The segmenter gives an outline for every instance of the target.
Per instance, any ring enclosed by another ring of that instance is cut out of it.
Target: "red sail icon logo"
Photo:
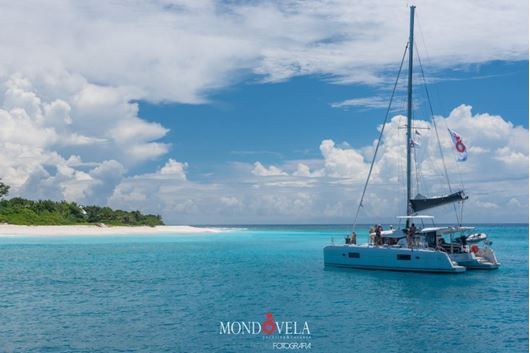
[[[269,312],[270,313],[266,313],[266,319],[262,324],[262,332],[269,335],[273,333],[275,333],[274,332],[276,328],[275,323],[273,318],[273,314]]]

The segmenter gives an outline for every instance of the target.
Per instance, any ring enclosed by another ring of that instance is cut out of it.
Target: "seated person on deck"
[[[444,248],[445,243],[446,244],[444,239],[443,238],[439,238],[437,241],[436,251],[437,250],[444,251],[444,252],[448,251]]]

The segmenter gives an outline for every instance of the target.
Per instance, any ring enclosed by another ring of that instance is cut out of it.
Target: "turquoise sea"
[[[349,230],[349,226],[272,226],[235,228],[220,234],[94,237],[0,237],[0,352],[271,352],[275,351],[298,352],[528,352],[528,225],[506,225],[501,226],[481,226],[479,230],[488,233],[503,267],[496,271],[477,271],[460,274],[422,274],[373,271],[324,269],[322,249],[331,239],[340,242]],[[263,322],[270,311],[276,321],[307,322],[311,335],[285,337],[277,335],[251,334],[220,334],[220,322]],[[274,342],[312,343],[308,346],[273,346]]]

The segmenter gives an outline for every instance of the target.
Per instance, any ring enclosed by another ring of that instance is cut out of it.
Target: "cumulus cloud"
[[[337,146],[333,140],[326,139],[322,141],[320,145],[320,150],[324,159],[324,167],[326,175],[332,177],[349,178],[359,180],[363,179],[367,173],[366,162],[364,158],[360,152],[351,148],[344,148]]]
[[[292,174],[293,176],[304,177],[310,177],[312,178],[319,177],[323,176],[324,170],[322,169],[311,171],[310,167],[306,164],[302,163],[297,163],[296,169]]]
[[[36,85],[46,94],[41,93],[30,80],[18,74],[14,74],[1,85],[0,123],[3,127],[0,132],[0,147],[3,153],[0,159],[3,180],[13,186],[13,193],[38,198],[46,198],[105,203],[108,198],[125,173],[128,167],[165,154],[169,146],[154,141],[164,136],[168,130],[155,123],[144,121],[137,116],[138,107],[113,89],[90,84],[83,80],[70,81],[70,77],[45,83],[38,81]]]
[[[107,204],[127,209],[131,207],[162,214],[168,222],[195,223],[287,222],[350,221],[368,171],[375,144],[353,148],[347,144],[325,139],[320,142],[321,159],[312,160],[284,161],[275,165],[265,165],[258,160],[252,165],[240,167],[230,180],[219,179],[208,182],[190,181],[187,175],[188,164],[171,158],[155,172],[131,176],[126,174],[129,168],[167,153],[169,146],[158,141],[169,131],[159,124],[146,121],[138,117],[138,107],[119,89],[92,84],[74,75],[48,81],[32,81],[16,73],[3,84],[4,94],[0,110],[0,146],[3,152],[0,158],[0,176],[13,187],[13,194],[37,198],[67,199],[83,203]],[[460,105],[446,117],[436,117],[447,165],[455,188],[463,184],[471,197],[468,206],[470,216],[479,219],[489,210],[495,209],[496,216],[504,221],[524,219],[523,211],[528,208],[528,130],[520,126],[515,126],[501,117],[485,113],[474,114],[470,106]],[[399,115],[392,118],[387,126],[363,210],[362,220],[403,213],[403,177],[405,164],[403,138],[405,117]],[[418,177],[414,179],[415,192],[431,195],[447,192],[443,175],[443,165],[439,155],[432,123],[419,120],[414,126],[420,146],[416,151]],[[459,131],[469,149],[469,160],[464,163],[457,163],[446,127]],[[518,212],[507,212],[516,207]]]
[[[327,1],[229,2],[179,0],[175,1],[99,2],[88,3],[24,1],[0,5],[3,34],[0,38],[0,149],[0,176],[13,187],[13,193],[34,198],[54,198],[138,208],[160,213],[170,222],[315,221],[348,220],[373,153],[374,144],[355,149],[326,138],[320,145],[321,159],[314,161],[286,161],[267,166],[258,160],[232,179],[198,183],[187,176],[187,163],[170,159],[155,172],[132,175],[127,171],[148,161],[159,160],[171,147],[160,140],[169,132],[163,125],[139,118],[137,100],[156,102],[206,103],[211,92],[251,76],[265,82],[276,82],[302,75],[319,74],[336,83],[386,84],[386,71],[400,57],[407,37],[408,7],[392,0],[370,4],[335,1],[331,7]],[[448,2],[418,1],[418,23],[430,43],[429,52],[433,69],[492,60],[515,60],[528,59],[527,2],[518,1]],[[471,153],[468,163],[459,165],[449,160],[471,189],[482,196],[475,205],[478,210],[493,202],[500,218],[507,204],[528,207],[528,130],[514,125],[500,117],[487,114],[472,114],[470,106],[460,106],[440,121],[463,135]],[[374,181],[365,210],[373,215],[397,213],[396,207],[403,202],[392,195],[401,181],[399,169],[403,167],[403,138],[397,133],[403,117],[394,117],[385,133],[381,156],[374,169]],[[424,143],[417,154],[424,184],[438,185],[442,182],[431,183],[443,168],[434,144]],[[337,106],[381,105],[378,100],[338,102]],[[432,126],[427,122],[417,122],[423,134],[425,141],[432,140]],[[442,145],[448,154],[452,145],[443,131]],[[427,192],[441,191],[434,186]],[[496,181],[490,180],[494,169]]]
[[[198,182],[183,178],[163,179],[159,177],[163,169],[156,173],[127,178],[117,187],[110,201],[115,207],[127,207],[134,201],[145,206],[149,211],[162,213],[169,222],[193,223],[332,222],[351,222],[358,203],[373,151],[373,145],[355,148],[326,139],[320,143],[321,159],[306,161],[285,161],[280,165],[267,167],[258,162],[245,168],[238,167],[238,173],[229,179],[218,178],[213,182]],[[441,143],[453,189],[464,187],[470,198],[466,203],[464,220],[477,221],[517,221],[526,218],[528,206],[528,145],[528,129],[509,123],[501,117],[484,113],[474,114],[470,106],[462,105],[457,107],[446,117],[436,117]],[[395,216],[405,212],[404,178],[405,168],[404,128],[405,117],[397,115],[391,119],[385,131],[361,214],[361,222],[395,222]],[[421,135],[421,146],[416,149],[413,182],[414,191],[427,195],[436,195],[448,192],[434,128],[429,121],[416,121],[414,127]],[[452,143],[446,129],[447,125],[458,130],[470,150],[469,159],[463,163],[457,162]],[[452,207],[448,206],[430,211],[442,221],[452,222],[455,218]],[[512,159],[513,164],[498,158],[498,151]],[[183,164],[171,160],[167,165],[177,164],[179,171]],[[482,152],[473,153],[474,148]]]
[[[260,176],[277,176],[286,175],[288,174],[284,172],[279,168],[273,165],[269,166],[268,168],[259,162],[254,162],[254,167],[251,172],[255,175]]]
[[[160,170],[159,172],[161,175],[170,176],[174,178],[182,180],[186,180],[185,168],[189,167],[187,163],[182,163],[178,162],[173,159],[170,158],[166,163]]]

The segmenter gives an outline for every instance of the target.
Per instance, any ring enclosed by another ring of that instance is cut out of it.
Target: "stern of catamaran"
[[[494,251],[491,247],[492,242],[488,240],[486,233],[471,233],[476,227],[460,226],[435,226],[422,228],[420,231],[423,237],[427,247],[446,252],[450,258],[468,269],[478,269],[487,270],[498,269],[501,265],[497,259]]]

